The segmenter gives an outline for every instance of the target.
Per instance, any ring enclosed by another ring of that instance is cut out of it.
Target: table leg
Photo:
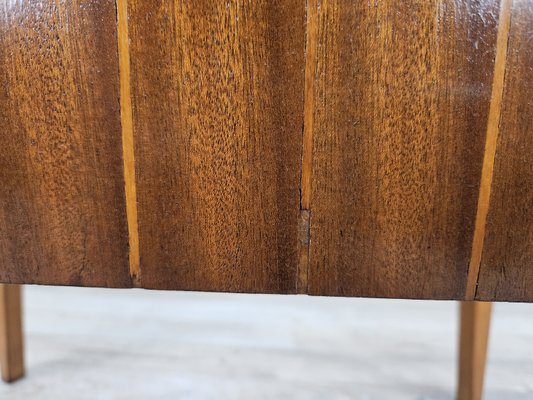
[[[460,315],[459,375],[457,400],[481,400],[482,396],[485,367],[492,307],[492,303],[488,302],[482,302],[467,301],[461,302]]]
[[[21,308],[21,285],[0,284],[0,362],[2,379],[7,382],[12,382],[20,378],[24,375],[23,347],[22,321]]]

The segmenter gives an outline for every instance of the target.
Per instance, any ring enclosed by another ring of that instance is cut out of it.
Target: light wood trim
[[[487,353],[492,306],[491,302],[461,302],[460,313],[460,337],[459,360],[459,374],[457,400],[481,400],[482,396]]]
[[[299,233],[298,250],[299,255],[297,285],[297,292],[302,294],[307,293],[308,281],[309,259],[310,231],[311,213],[310,209],[311,197],[312,159],[313,135],[314,101],[314,84],[316,76],[316,68],[317,62],[316,57],[318,34],[318,7],[317,0],[307,0],[306,8],[307,12],[306,37],[305,66],[304,103],[304,118],[303,127],[302,150],[301,184]]]
[[[487,127],[485,148],[476,216],[471,255],[469,266],[466,289],[465,300],[471,300],[475,298],[485,234],[485,230],[489,206],[494,164],[498,135],[504,84],[505,70],[510,23],[511,9],[511,0],[501,0],[496,53],[490,106]]]
[[[24,376],[23,343],[21,301],[21,285],[0,284],[0,362],[2,379],[6,382],[12,382]]]
[[[307,36],[305,62],[304,110],[303,143],[302,168],[301,189],[301,210],[310,210],[311,187],[312,165],[313,120],[314,118],[314,84],[316,76],[316,55],[318,35],[318,11],[317,0],[308,0],[307,5]]]
[[[129,38],[128,25],[127,0],[117,0],[118,32],[118,41],[120,76],[120,102],[122,133],[123,156],[124,168],[125,190],[129,240],[129,258],[130,272],[134,285],[139,286],[140,277],[139,242],[138,233],[137,200],[135,174],[135,166],[132,109],[131,96],[130,71]]]

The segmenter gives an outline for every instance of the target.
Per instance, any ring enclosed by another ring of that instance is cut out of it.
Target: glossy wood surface
[[[321,2],[318,15],[317,64],[314,100],[313,167],[311,210],[311,254],[309,292],[314,294],[422,298],[463,298],[472,240],[491,91],[498,20],[498,2],[404,2],[386,1],[377,3],[336,1]]]
[[[289,0],[173,1],[121,0],[10,2],[0,8],[0,212],[0,282],[171,289],[442,299],[533,300],[532,139],[532,97],[531,2],[502,0],[352,2],[345,0]]]
[[[130,0],[128,4],[130,41],[131,80],[138,208],[141,286],[156,288],[259,292],[294,292],[296,288],[298,254],[297,250],[304,72],[305,3],[297,0],[270,1],[158,1]]]
[[[512,8],[501,118],[499,122],[500,130],[495,161],[492,193],[484,246],[481,263],[477,298],[490,300],[533,301],[533,30],[533,3],[528,1],[515,1]]]
[[[59,2],[48,0],[37,2],[9,2],[0,7],[0,147],[0,282],[17,282],[101,286],[129,286],[127,235],[124,197],[119,105],[119,87],[115,8],[113,0]]]

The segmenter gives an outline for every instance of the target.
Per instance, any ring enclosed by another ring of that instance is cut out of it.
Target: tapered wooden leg
[[[0,362],[2,379],[7,382],[12,382],[24,376],[23,347],[22,320],[21,309],[21,285],[16,285],[0,284]]]
[[[458,400],[482,400],[482,395],[485,367],[492,307],[492,303],[486,302],[470,302],[461,302],[459,365]]]

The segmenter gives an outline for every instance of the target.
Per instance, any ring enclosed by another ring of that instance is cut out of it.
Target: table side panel
[[[0,7],[0,177],[0,282],[119,287],[129,287],[128,250],[125,209],[119,105],[119,87],[115,3],[109,0],[95,1],[76,0],[68,2],[46,1],[9,2]]]
[[[318,295],[449,299],[459,299],[464,296],[474,228],[493,76],[499,9],[498,1],[408,1],[354,2],[342,0],[318,1],[316,79],[314,85],[313,150],[309,292]]]
[[[295,291],[297,271],[297,236],[303,107],[305,16],[305,2],[296,0],[268,1],[159,1],[129,0],[129,20],[133,117],[138,208],[141,286],[148,288],[283,293]]]

